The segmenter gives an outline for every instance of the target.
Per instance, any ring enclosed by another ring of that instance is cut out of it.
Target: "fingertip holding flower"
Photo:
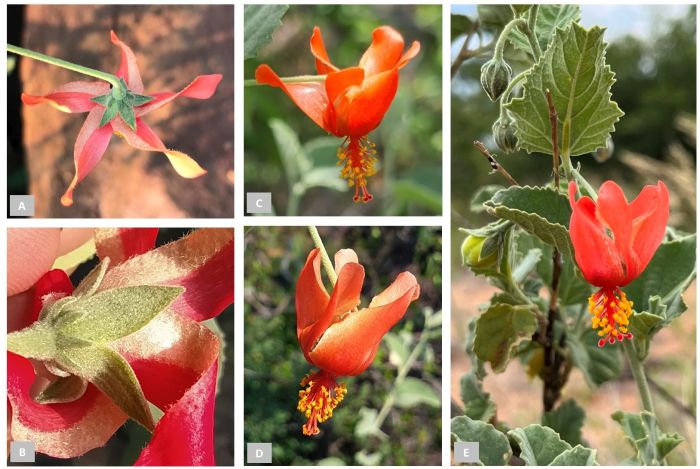
[[[144,88],[134,52],[117,35],[114,31],[110,31],[111,42],[120,48],[121,60],[116,76],[125,81],[129,97],[123,98],[130,103],[127,108],[115,106],[106,112],[105,102],[111,98],[110,85],[104,82],[70,82],[43,96],[34,96],[22,93],[22,102],[27,105],[48,104],[61,111],[70,113],[83,112],[89,113],[75,142],[74,153],[75,175],[60,200],[61,204],[67,207],[73,205],[73,193],[76,187],[94,168],[103,156],[108,146],[112,134],[122,137],[130,146],[145,151],[161,152],[165,155],[177,174],[185,178],[197,178],[208,173],[197,162],[185,153],[167,148],[153,130],[142,120],[143,116],[162,107],[179,97],[185,97],[204,100],[212,97],[224,76],[220,74],[200,75],[179,92],[157,92],[142,96]],[[122,117],[127,115],[129,124]],[[119,113],[111,112],[116,109],[120,109]]]
[[[371,44],[360,60],[358,66],[341,69],[332,64],[324,43],[320,28],[314,27],[310,42],[310,49],[315,61],[317,73],[326,77],[323,83],[316,81],[286,83],[265,63],[256,69],[256,79],[258,83],[282,89],[302,111],[320,127],[329,133],[345,139],[338,150],[339,164],[343,166],[340,175],[348,181],[348,185],[355,188],[353,201],[366,203],[374,198],[367,188],[367,178],[376,173],[376,151],[367,138],[368,134],[378,127],[396,95],[399,79],[399,71],[420,52],[420,42],[414,41],[409,49],[403,54],[404,40],[399,32],[388,26],[380,26],[373,31]]]
[[[600,289],[589,298],[588,310],[593,315],[592,326],[601,338],[598,343],[600,347],[634,337],[629,331],[629,319],[633,313],[633,303],[620,288],[630,283],[644,271],[664,238],[669,214],[669,193],[662,180],[655,185],[646,185],[636,199],[628,203],[621,188],[614,181],[605,181],[600,189],[597,202],[586,196],[576,199],[577,187],[573,180],[569,185],[569,199],[572,210],[569,229],[577,263],[585,279]]]
[[[373,298],[368,307],[360,308],[360,295],[364,279],[364,269],[353,250],[345,249],[338,252],[335,261],[338,278],[330,297],[324,288],[320,270],[320,250],[311,251],[299,276],[296,293],[297,336],[304,355],[309,363],[317,367],[319,371],[303,379],[301,385],[306,389],[300,390],[298,409],[308,419],[302,430],[305,435],[318,434],[318,425],[333,416],[333,411],[346,395],[347,390],[344,384],[338,385],[336,379],[340,376],[356,376],[368,368],[374,359],[383,336],[403,318],[411,302],[419,298],[420,288],[414,275],[408,272],[401,273],[389,287]]]

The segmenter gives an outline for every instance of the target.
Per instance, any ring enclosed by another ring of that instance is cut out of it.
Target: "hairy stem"
[[[535,34],[535,31],[539,5],[535,4],[529,9],[528,15],[528,20],[526,26],[523,28],[531,47],[532,48],[535,62],[538,61],[542,53],[539,43]]]
[[[513,78],[509,83],[506,89],[500,98],[501,102],[501,109],[503,109],[503,105],[508,103],[505,102],[512,91],[515,85],[521,81],[526,77],[528,70],[527,70],[520,73]]]
[[[7,51],[15,54],[33,59],[79,73],[88,76],[105,81],[111,84],[113,88],[118,89],[120,88],[119,80],[116,76],[108,73],[96,70],[53,57],[34,51],[9,44],[7,46]]]
[[[508,36],[513,28],[527,27],[527,23],[524,19],[520,18],[516,18],[507,23],[503,29],[496,43],[494,50],[494,59],[499,60],[503,60],[503,53]]]
[[[559,157],[558,134],[558,117],[556,109],[554,105],[551,93],[549,89],[546,89],[545,93],[548,107],[551,131],[552,152],[553,160],[553,168],[554,186],[556,191],[559,192],[560,188],[559,173],[560,161]]]
[[[294,83],[317,82],[322,82],[326,80],[326,75],[299,75],[301,76],[285,77],[281,77],[280,80],[284,83]],[[256,79],[249,79],[244,81],[244,86],[264,86],[266,84],[258,83]]]
[[[334,268],[333,264],[326,250],[317,228],[314,226],[309,226],[308,230],[313,241],[315,246],[320,250],[322,264],[331,283],[332,287],[334,287],[337,281],[337,275]]]
[[[631,371],[638,388],[644,410],[654,413],[654,406],[650,389],[642,363],[638,357],[631,341],[622,341],[623,349]]]
[[[520,185],[510,174],[503,166],[499,164],[495,158],[489,151],[482,142],[477,140],[472,143],[478,151],[484,155],[487,159],[492,169],[492,172],[499,172],[511,185],[518,186]]]

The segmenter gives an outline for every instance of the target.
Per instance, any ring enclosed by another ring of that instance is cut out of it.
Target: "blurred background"
[[[605,179],[614,179],[623,187],[629,199],[634,198],[645,184],[655,184],[660,178],[668,185],[671,196],[670,225],[681,230],[696,231],[696,7],[691,5],[581,5],[581,24],[587,27],[598,25],[607,28],[604,40],[609,43],[606,60],[616,75],[611,97],[626,114],[614,127],[613,151],[573,158],[575,165],[581,163],[583,173],[596,189]],[[540,154],[528,154],[524,151],[505,155],[498,150],[491,135],[491,126],[498,116],[498,104],[490,101],[479,84],[480,67],[491,55],[491,51],[464,62],[453,75],[451,95],[452,111],[452,299],[452,400],[461,407],[459,379],[470,366],[464,351],[467,320],[477,314],[479,305],[488,302],[494,290],[482,277],[476,277],[461,265],[459,246],[465,236],[457,228],[475,228],[495,220],[484,212],[476,214],[470,211],[470,201],[476,189],[487,184],[506,184],[499,174],[490,175],[488,163],[472,146],[472,140],[481,140],[496,154],[499,161],[521,184],[543,185],[551,176],[551,158]],[[655,338],[651,355],[647,363],[662,428],[673,428],[687,439],[670,456],[671,464],[695,464],[696,429],[695,414],[696,373],[694,356],[696,348],[695,283],[684,295],[690,309]],[[611,445],[609,441],[622,441],[622,432],[609,415],[616,410],[639,411],[641,407],[635,384],[627,369],[619,379],[605,384],[594,392],[587,387],[579,370],[574,370],[561,400],[573,397],[586,409],[587,417],[583,433],[591,447],[597,449],[599,464],[618,464],[631,455],[628,443]],[[540,421],[541,380],[530,380],[518,361],[514,360],[503,375],[489,374],[485,381],[485,389],[497,404],[499,417],[513,427]],[[455,25],[466,24],[461,16],[477,19],[476,5],[453,6],[452,55],[453,61],[467,36]],[[494,34],[486,32],[482,44],[489,44]],[[524,68],[513,59],[514,75]],[[509,6],[503,5],[505,15],[511,15]],[[478,48],[477,37],[469,48]],[[515,54],[507,47],[506,56]]]
[[[355,66],[371,42],[372,32],[377,26],[390,25],[403,35],[407,47],[416,39],[422,44],[420,54],[401,70],[398,92],[381,125],[368,138],[377,145],[378,159],[377,174],[368,179],[368,187],[375,199],[366,205],[352,202],[353,191],[341,177],[336,152],[343,139],[328,135],[299,110],[281,90],[263,86],[246,86],[244,103],[245,141],[245,192],[271,192],[275,213],[282,215],[440,215],[442,205],[442,158],[441,27],[442,7],[426,5],[322,5],[304,6],[294,5],[282,16],[282,24],[274,33],[270,44],[261,50],[257,58],[245,61],[245,78],[252,79],[258,65],[265,62],[282,77],[315,74],[314,60],[309,49],[309,40],[314,26],[320,26],[332,63],[341,68]],[[311,161],[313,171],[297,174],[301,158]]]
[[[234,408],[234,348],[232,343],[234,330],[234,306],[230,305],[218,316],[202,323],[218,335],[221,341],[214,427],[214,448],[217,465],[234,466],[233,448],[235,435]],[[104,447],[94,449],[77,458],[69,459],[54,458],[37,452],[35,466],[132,466],[150,439],[150,433],[133,420],[128,420],[110,439]],[[156,239],[156,247],[175,241],[183,237],[193,230],[182,228],[161,228]],[[70,275],[71,283],[77,286],[99,262],[95,256],[79,265]],[[160,410],[153,408],[154,415],[163,415]],[[19,466],[24,464],[11,464],[7,464]]]
[[[330,257],[340,248],[354,248],[366,272],[361,305],[367,306],[372,297],[385,290],[401,271],[411,271],[421,284],[420,298],[412,303],[403,319],[384,337],[372,366],[356,377],[339,379],[347,385],[348,392],[343,402],[335,409],[333,418],[319,425],[320,435],[313,437],[303,436],[301,428],[306,419],[296,409],[301,379],[315,368],[306,362],[296,337],[295,292],[297,277],[314,245],[305,227],[283,228],[248,228],[245,238],[245,350],[244,358],[245,402],[244,438],[246,442],[272,442],[274,465],[441,465],[441,324],[441,252],[442,240],[440,228],[412,228],[362,227],[318,228]],[[408,372],[404,381],[396,380],[402,369]]]
[[[209,173],[197,179],[183,179],[175,172],[163,153],[135,150],[114,135],[100,163],[76,188],[74,206],[63,207],[59,200],[74,175],[73,146],[87,114],[65,114],[48,105],[24,106],[20,99],[21,92],[43,96],[66,82],[93,79],[70,71],[26,58],[8,55],[8,194],[34,194],[37,217],[83,218],[110,217],[159,218],[204,218],[233,217],[233,128],[234,124],[233,45],[233,5],[78,5],[10,5],[8,9],[8,43],[44,53],[95,69],[115,73],[120,63],[120,49],[111,43],[109,34],[112,29],[135,53],[146,91],[180,91],[199,74],[221,73],[224,77],[215,94],[208,100],[180,98],[144,118],[167,146],[192,156]]]

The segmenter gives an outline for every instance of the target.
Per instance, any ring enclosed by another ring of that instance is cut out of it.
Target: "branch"
[[[492,169],[491,174],[498,172],[512,185],[517,186],[521,186],[510,174],[503,166],[499,164],[495,158],[489,151],[481,141],[475,140],[473,143],[474,147],[483,155],[486,157]]]
[[[556,192],[559,192],[560,185],[559,176],[559,170],[560,162],[559,158],[558,135],[558,115],[554,105],[550,90],[546,89],[545,93],[548,106],[551,131],[554,179]]]

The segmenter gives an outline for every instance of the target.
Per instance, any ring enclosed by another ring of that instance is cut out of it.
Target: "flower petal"
[[[420,51],[420,44],[418,41],[414,41],[411,46],[402,56],[399,61],[397,65],[399,69],[403,68],[406,65],[414,58],[415,58]]]
[[[354,376],[365,370],[371,363],[375,355],[382,337],[403,317],[410,303],[417,297],[419,287],[414,276],[407,272],[403,272],[390,287],[373,301],[374,306],[350,314],[340,321],[333,324],[328,328],[320,339],[317,345],[309,354],[314,364],[320,368],[340,376]]]
[[[112,267],[119,264],[132,257],[146,253],[154,248],[159,228],[105,228],[95,230],[95,239],[97,254],[101,260],[109,256]]]
[[[360,87],[350,87],[333,102],[336,115],[336,126],[338,134],[359,138],[365,136],[379,125],[390,106],[397,92],[399,78],[398,69],[394,69],[366,78]]]
[[[342,249],[337,251],[334,257],[334,265],[336,273],[340,272],[345,264],[350,263],[359,263],[358,257],[355,251],[351,249]]]
[[[569,197],[572,208],[569,230],[572,243],[574,247],[576,261],[587,281],[593,285],[601,287],[616,287],[623,281],[625,274],[620,256],[614,242],[607,234],[604,228],[596,217],[596,206],[592,199],[585,196],[576,201],[576,184],[572,181],[569,186]]]
[[[404,40],[400,33],[393,28],[388,26],[382,26],[377,28],[373,32],[371,45],[363,55],[359,64],[366,72],[367,77],[396,68],[401,57],[404,45]]]
[[[652,258],[658,247],[664,239],[669,213],[669,196],[667,186],[660,180],[656,186],[646,185],[629,207],[634,227],[632,247],[638,258],[638,271],[632,278],[631,273],[626,280],[626,284],[630,282],[644,270]]]
[[[8,352],[8,399],[12,409],[11,434],[12,440],[33,441],[37,451],[54,457],[63,458],[77,457],[90,450],[104,445],[107,441],[126,420],[126,415],[93,385],[89,385],[80,399],[69,403],[51,404],[38,404],[30,397],[30,390],[35,378],[35,372],[30,361],[18,355]]]
[[[321,258],[319,249],[317,248],[310,252],[299,276],[296,287],[295,303],[296,307],[297,333],[300,343],[302,342],[301,335],[302,331],[320,319],[324,313],[328,304],[330,298],[323,284],[320,271]]]
[[[329,104],[323,82],[284,83],[276,73],[267,65],[260,65],[256,70],[256,79],[258,83],[263,84],[282,89],[302,111],[320,127],[330,133],[334,133],[334,129],[324,118],[324,113]]]
[[[101,105],[92,109],[89,113],[77,137],[74,148],[74,161],[76,172],[67,190],[61,198],[61,203],[65,206],[71,206],[73,203],[73,191],[77,184],[87,176],[101,159],[109,144],[112,133],[112,128],[108,125],[99,128],[100,121],[105,110]]]
[[[207,173],[196,161],[186,154],[175,150],[167,149],[155,132],[140,118],[136,118],[136,127],[137,131],[135,132],[120,118],[115,118],[111,124],[113,129],[119,133],[131,147],[147,151],[154,151],[164,153],[175,170],[181,176],[187,178],[194,178],[199,177]]]
[[[29,290],[46,272],[50,270],[59,252],[61,230],[57,228],[32,229],[18,228],[9,228],[7,238],[8,269],[7,274],[7,297]]]
[[[144,89],[144,88],[134,53],[128,46],[119,39],[114,31],[110,31],[111,41],[121,49],[121,61],[119,69],[116,74],[117,77],[124,78],[130,90],[137,94],[142,94]]]
[[[142,116],[159,108],[167,104],[176,98],[181,97],[185,97],[204,100],[210,98],[215,92],[219,84],[224,76],[220,74],[213,74],[209,75],[202,75],[198,76],[188,85],[179,92],[162,92],[150,94],[154,99],[143,105],[134,109],[136,117]]]
[[[633,274],[635,278],[639,272],[639,261],[637,255],[632,249],[631,243],[633,234],[632,220],[625,195],[622,189],[613,181],[608,180],[603,183],[598,192],[597,206],[596,213],[598,217],[610,230],[617,250],[624,262],[623,266],[627,276]]]
[[[233,302],[233,283],[234,279],[233,266],[234,246],[232,229],[199,229],[178,240],[138,256],[133,257],[112,268],[106,273],[98,291],[119,287],[138,285],[182,285],[187,290],[170,305],[171,309],[195,321],[202,321],[216,316],[227,306]]]
[[[35,96],[22,93],[21,98],[23,103],[27,105],[35,105],[44,103],[49,104],[62,112],[73,113],[87,112],[99,105],[90,99],[110,92],[110,86],[105,82],[71,82],[61,86],[49,94],[41,96]]]
[[[315,26],[310,41],[310,49],[315,58],[316,67],[318,75],[324,75],[339,70],[331,62],[325,47],[321,32],[319,27]]]
[[[325,81],[326,92],[330,103],[334,103],[337,98],[351,87],[361,87],[365,76],[364,70],[360,67],[351,67],[335,72],[329,73]]]

